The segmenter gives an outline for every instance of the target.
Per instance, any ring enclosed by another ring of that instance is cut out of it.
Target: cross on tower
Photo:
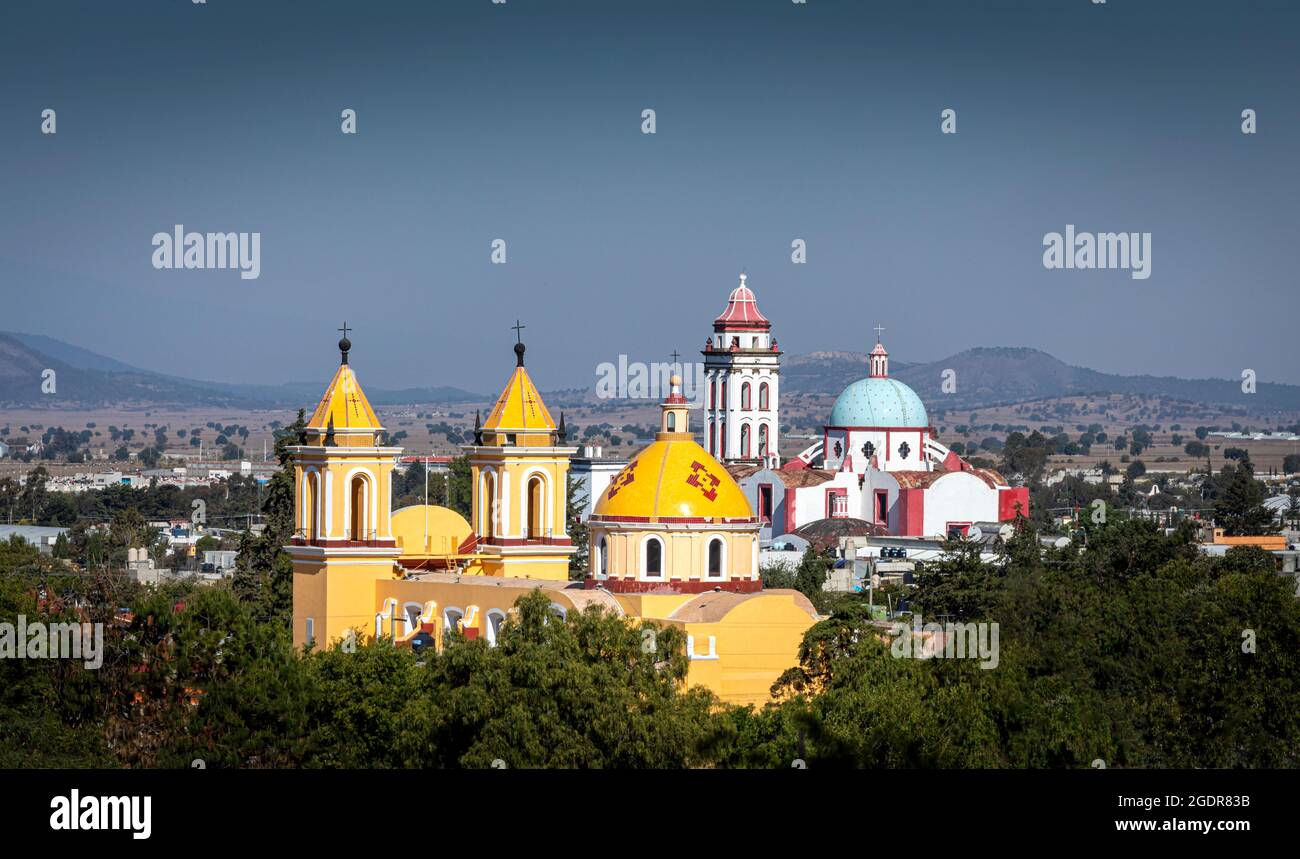
[[[517,338],[517,342],[520,343],[522,342],[521,337],[521,330],[526,327],[517,320],[515,326],[512,326],[513,330],[516,330]]]
[[[348,331],[353,329],[349,329],[345,321],[340,329],[336,329],[341,331],[343,335],[344,339],[346,339]]]
[[[673,361],[673,365],[675,366],[679,363],[679,359],[680,355],[675,349],[671,354]]]
[[[881,333],[886,329],[878,324],[874,329],[877,334],[877,342],[879,343],[881,339]]]

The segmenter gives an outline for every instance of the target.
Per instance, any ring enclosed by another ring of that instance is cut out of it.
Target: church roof
[[[555,431],[556,425],[524,366],[516,367],[494,407],[481,427],[485,430],[500,431]]]
[[[749,521],[754,519],[754,513],[744,493],[724,467],[686,434],[665,434],[637,454],[614,478],[596,503],[592,516],[616,521]]]
[[[343,362],[336,372],[308,423],[306,428],[325,432],[331,429],[336,431],[353,430],[380,431],[383,427],[363,392],[355,374],[349,364]]]
[[[924,428],[929,426],[927,413],[919,397],[909,386],[895,379],[884,377],[868,377],[852,383],[838,397],[832,409],[828,425],[834,427],[909,427]]]
[[[715,329],[738,328],[770,328],[770,321],[759,311],[754,293],[746,284],[746,274],[740,274],[740,285],[731,292],[725,310],[714,321]]]

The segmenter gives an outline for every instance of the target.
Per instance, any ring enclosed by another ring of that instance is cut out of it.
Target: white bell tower
[[[778,467],[780,350],[771,335],[771,323],[758,309],[754,293],[746,284],[747,276],[742,272],[739,284],[730,294],[726,308],[713,322],[713,331],[703,351],[706,390],[704,432],[706,450],[723,463],[750,463]]]

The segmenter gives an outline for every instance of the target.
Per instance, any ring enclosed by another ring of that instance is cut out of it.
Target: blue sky
[[[523,319],[530,363],[542,387],[594,384],[596,366],[623,353],[644,361],[698,349],[743,267],[786,352],[866,348],[879,322],[895,359],[934,360],[972,346],[1029,345],[1099,371],[1235,378],[1248,366],[1264,381],[1300,382],[1292,341],[1300,135],[1300,11],[1288,2],[831,2],[587,2],[580,0],[397,2],[7,2],[0,7],[0,329],[45,333],[150,369],[228,381],[326,380],[333,366],[338,325],[347,318],[362,380],[379,388],[446,384],[491,392],[511,369],[514,319]],[[1122,271],[1051,271],[1042,266],[1042,237],[1071,223],[1080,230],[1151,232],[1152,277],[1136,281]],[[189,230],[261,232],[261,277],[242,281],[234,271],[154,270],[150,237],[180,222]],[[942,109],[957,110],[958,134],[939,133]],[[357,110],[358,134],[340,133],[341,109]],[[57,110],[57,135],[40,134],[40,112]],[[1259,133],[1241,134],[1242,109],[1257,110]],[[507,240],[508,263],[490,264],[494,238]],[[809,262],[792,264],[789,244],[805,239]],[[657,134],[640,133],[644,108],[656,110]]]

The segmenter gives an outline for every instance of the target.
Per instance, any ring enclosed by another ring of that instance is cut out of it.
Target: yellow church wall
[[[663,527],[649,522],[643,530],[624,527],[606,529],[593,525],[589,534],[589,546],[599,547],[601,538],[605,538],[609,553],[607,573],[614,576],[632,575],[644,580],[696,579],[708,581],[708,561],[709,541],[720,537],[724,542],[722,574],[716,578],[723,580],[733,577],[748,578],[755,576],[754,553],[756,538],[751,531],[697,530],[668,530]],[[644,540],[652,535],[664,541],[663,572],[653,578],[642,573]],[[591,555],[591,574],[595,574],[596,556]]]
[[[380,558],[334,559],[324,562],[295,560],[293,584],[294,613],[293,638],[295,646],[302,647],[307,643],[307,619],[312,620],[314,640],[318,648],[326,647],[343,638],[348,629],[357,629],[362,636],[374,635],[374,612],[370,609],[374,602],[377,583],[393,579],[394,571],[392,559]]]
[[[296,529],[306,534],[314,534],[319,539],[391,539],[391,474],[398,448],[366,448],[359,457],[355,452],[329,448],[295,447]],[[354,536],[352,532],[350,491],[357,476],[365,482],[365,511],[360,535]]]

